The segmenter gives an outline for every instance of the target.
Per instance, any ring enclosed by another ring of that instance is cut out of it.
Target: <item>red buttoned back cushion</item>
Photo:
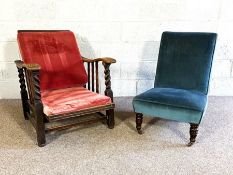
[[[23,61],[26,63],[36,63],[41,66],[40,75],[40,82],[41,90],[56,89],[78,86],[82,86],[87,83],[87,76],[76,41],[74,34],[70,31],[57,31],[53,32],[18,32],[18,42]]]

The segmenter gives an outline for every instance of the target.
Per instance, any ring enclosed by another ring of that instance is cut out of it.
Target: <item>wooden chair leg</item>
[[[27,102],[28,99],[27,92],[21,92],[21,96],[22,102],[23,112],[25,120],[28,120],[29,119],[27,113],[29,113],[30,112]]]
[[[36,134],[37,132],[37,138],[38,146],[41,147],[45,146],[46,142],[45,135],[45,130],[43,129],[44,127],[44,123],[42,124],[43,123],[38,124],[37,122]]]
[[[115,124],[114,113],[114,109],[111,109],[106,111],[107,117],[107,122],[109,129],[113,129]]]
[[[143,114],[141,113],[136,113],[136,128],[139,134],[142,134],[141,127],[143,119]]]
[[[200,125],[196,124],[190,123],[190,143],[189,141],[188,146],[191,146],[195,143],[198,131],[198,126]]]
[[[36,117],[35,115],[36,123],[36,130],[37,138],[38,146],[41,147],[45,146],[46,142],[45,133],[45,126],[43,114],[43,108],[42,104],[38,103],[40,104],[36,104],[35,107]]]

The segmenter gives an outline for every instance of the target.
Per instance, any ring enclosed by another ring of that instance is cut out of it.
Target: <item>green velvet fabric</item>
[[[182,32],[164,32],[162,35],[155,81],[155,87],[137,96],[133,100],[134,111],[138,113],[142,113],[150,116],[191,123],[195,123],[199,124],[205,111],[207,100],[207,96],[211,69],[217,34],[213,33],[204,33]]]

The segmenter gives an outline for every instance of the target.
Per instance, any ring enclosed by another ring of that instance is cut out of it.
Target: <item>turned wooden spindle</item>
[[[105,91],[105,95],[110,97],[113,103],[113,92],[111,88],[111,83],[110,68],[109,70],[110,64],[106,63],[103,63],[105,70],[104,69],[105,79],[105,84],[106,88]]]
[[[88,75],[88,90],[90,90],[90,63],[88,61],[87,65]]]
[[[40,83],[39,74],[39,70],[35,70],[33,71],[32,72],[33,80],[34,88],[34,92],[33,96],[34,94],[34,99],[36,100],[40,100],[41,99],[40,88]]]
[[[27,121],[28,119],[27,112],[29,112],[29,108],[27,102],[28,104],[27,100],[28,102],[28,96],[26,88],[24,73],[24,72],[23,68],[17,68],[18,70],[18,74],[20,85],[20,89],[21,89],[20,93],[21,93],[22,104],[24,116]]]
[[[91,73],[92,77],[91,75],[92,79],[92,89],[93,93],[95,90],[94,77],[94,62],[92,62],[91,65]]]
[[[96,93],[99,93],[99,77],[98,73],[99,75],[98,70],[98,62],[99,61],[95,62],[95,67],[96,73],[95,71],[96,77]]]
[[[45,137],[45,126],[44,121],[43,106],[41,101],[40,84],[39,74],[39,70],[34,70],[32,71],[33,83],[34,87],[33,92],[34,99],[35,113],[36,124],[37,138],[38,146],[42,147],[43,146],[44,146],[46,142]]]

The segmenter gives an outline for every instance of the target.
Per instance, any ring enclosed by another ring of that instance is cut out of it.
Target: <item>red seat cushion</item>
[[[40,75],[40,84],[41,90],[55,89],[71,87],[76,86],[82,86],[87,83],[87,76],[80,54],[76,41],[74,34],[70,31],[57,31],[53,32],[18,32],[18,42],[22,58],[25,63],[36,63],[41,66]]]
[[[82,87],[74,87],[72,88],[67,88],[63,89],[53,90],[42,91],[41,94],[41,98],[44,108],[44,113],[48,116],[62,114],[88,109],[90,108],[103,106],[107,105],[112,104],[111,99],[110,97],[95,93],[86,89]]]

